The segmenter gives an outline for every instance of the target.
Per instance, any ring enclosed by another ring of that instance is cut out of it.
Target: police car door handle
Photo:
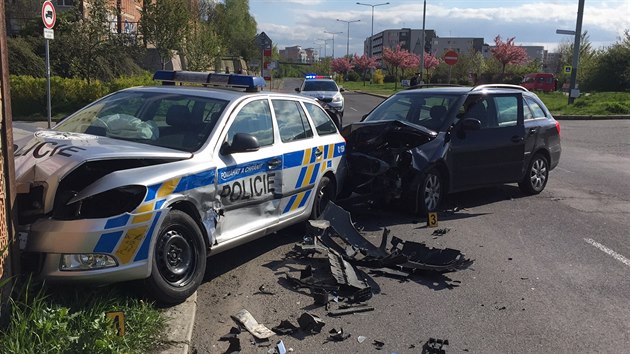
[[[278,158],[274,158],[274,159],[268,161],[267,163],[269,167],[276,167],[280,165],[282,161]]]
[[[323,152],[318,148],[315,150],[315,155],[318,157],[322,155]]]

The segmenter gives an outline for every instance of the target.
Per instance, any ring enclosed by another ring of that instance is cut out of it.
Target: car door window
[[[524,120],[530,120],[534,118],[534,117],[529,107],[525,101],[524,99],[523,102],[523,110]]]
[[[532,118],[542,118],[546,117],[546,115],[543,110],[538,103],[531,99],[527,97],[524,97],[524,102],[526,102],[526,105],[531,109],[532,113]]]
[[[257,100],[248,103],[239,111],[228,131],[227,142],[231,144],[236,133],[247,133],[257,138],[260,147],[272,145],[274,141],[272,119],[268,101],[266,100]]]
[[[289,142],[312,137],[313,133],[305,114],[300,105],[299,102],[290,100],[273,100],[273,107],[282,142]]]
[[[518,101],[516,96],[495,96],[494,100],[497,111],[497,123],[499,127],[514,126],[517,124],[518,118]]]
[[[323,109],[317,105],[310,103],[305,103],[305,106],[315,125],[316,130],[319,135],[328,135],[336,133],[337,131],[335,124],[327,113],[323,111]]]

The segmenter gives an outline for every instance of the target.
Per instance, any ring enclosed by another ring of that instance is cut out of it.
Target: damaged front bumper
[[[34,272],[39,279],[48,281],[108,283],[147,278],[150,274],[151,269],[149,261],[152,257],[149,251],[153,237],[166,214],[162,209],[136,214],[127,213],[119,216],[101,219],[57,220],[50,218],[40,218],[31,224],[19,227],[18,232],[23,261],[28,270]]]

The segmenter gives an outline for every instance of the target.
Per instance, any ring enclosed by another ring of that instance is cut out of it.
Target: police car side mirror
[[[250,134],[244,133],[236,133],[233,139],[232,144],[225,142],[221,148],[221,153],[225,155],[230,154],[244,152],[249,152],[258,151],[260,147],[256,137]]]
[[[300,92],[300,88],[295,88],[296,93],[297,92]]]
[[[346,90],[342,87],[340,87],[339,91],[341,92],[345,92]]]

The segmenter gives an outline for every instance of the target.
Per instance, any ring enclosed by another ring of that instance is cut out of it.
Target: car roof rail
[[[427,84],[419,84],[406,88],[406,90],[422,88],[435,87],[464,87],[464,86],[456,84],[442,84],[436,83],[432,84],[431,83]]]
[[[476,91],[490,88],[491,89],[495,88],[498,89],[514,89],[526,92],[530,91],[528,90],[522,86],[518,85],[508,84],[481,84],[483,85],[478,85],[472,88],[471,91]]]
[[[236,74],[228,74],[188,71],[178,71],[160,70],[155,72],[152,80],[161,81],[163,85],[174,85],[177,83],[199,84],[205,86],[209,86],[225,88],[244,88],[246,92],[258,92],[266,85],[264,78],[255,76]]]

